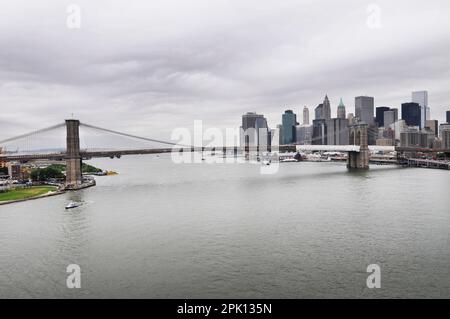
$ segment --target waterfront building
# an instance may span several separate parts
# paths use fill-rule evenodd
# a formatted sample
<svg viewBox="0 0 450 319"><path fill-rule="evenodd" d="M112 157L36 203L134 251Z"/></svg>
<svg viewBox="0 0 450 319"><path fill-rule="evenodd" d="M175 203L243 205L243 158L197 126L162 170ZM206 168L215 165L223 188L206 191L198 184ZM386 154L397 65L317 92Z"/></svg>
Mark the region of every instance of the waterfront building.
<svg viewBox="0 0 450 319"><path fill-rule="evenodd" d="M412 101L413 103L417 103L420 107L420 127L421 129L425 127L428 113L430 112L430 110L428 106L428 92L426 91L415 91L417 92L412 92Z"/></svg>
<svg viewBox="0 0 450 319"><path fill-rule="evenodd" d="M326 120L324 119L315 119L317 120L313 120L313 128L312 145L327 145L327 129Z"/></svg>
<svg viewBox="0 0 450 319"><path fill-rule="evenodd" d="M310 125L310 123L309 110L307 106L304 106L303 111L303 125Z"/></svg>
<svg viewBox="0 0 450 319"><path fill-rule="evenodd" d="M382 106L376 108L376 122L379 127L385 127L384 118L385 111L386 112L390 110L390 107ZM390 124L392 124L391 122Z"/></svg>
<svg viewBox="0 0 450 319"><path fill-rule="evenodd" d="M393 108L389 110L384 112L383 115L383 126L385 127L389 127L393 124L398 121L398 110L397 108Z"/></svg>
<svg viewBox="0 0 450 319"><path fill-rule="evenodd" d="M437 120L427 120L426 123L426 127L427 127L432 130L436 138L437 136L438 138L439 130L439 125Z"/></svg>
<svg viewBox="0 0 450 319"><path fill-rule="evenodd" d="M270 145L270 136L266 118L262 115L254 112L248 112L242 116L242 123L240 135L241 145L245 147L266 146Z"/></svg>
<svg viewBox="0 0 450 319"><path fill-rule="evenodd" d="M327 120L331 119L331 107L329 99L327 95L326 95L324 99L323 106L323 117L326 121Z"/></svg>
<svg viewBox="0 0 450 319"><path fill-rule="evenodd" d="M296 114L291 110L286 110L282 117L283 140L284 145L294 144L296 141L296 127L298 124Z"/></svg>
<svg viewBox="0 0 450 319"><path fill-rule="evenodd" d="M325 118L323 116L323 104L319 104L315 109L315 119L318 120Z"/></svg>
<svg viewBox="0 0 450 319"><path fill-rule="evenodd" d="M6 165L9 163L0 160L0 168L4 168L8 166ZM0 154L3 154L4 152L2 147L0 147Z"/></svg>
<svg viewBox="0 0 450 319"><path fill-rule="evenodd" d="M326 121L326 128L327 132L326 145L349 145L349 123L347 119L334 118Z"/></svg>
<svg viewBox="0 0 450 319"><path fill-rule="evenodd" d="M342 99L342 97L338 106L337 113L337 118L344 120L346 119L346 109Z"/></svg>
<svg viewBox="0 0 450 319"><path fill-rule="evenodd" d="M443 135L443 131L447 129L450 129L450 123L444 123L440 125L439 128L439 136L441 139Z"/></svg>
<svg viewBox="0 0 450 319"><path fill-rule="evenodd" d="M415 128L409 128L401 133L401 147L411 147L428 148L432 148L435 137L431 131L427 132L426 130L421 131Z"/></svg>
<svg viewBox="0 0 450 319"><path fill-rule="evenodd" d="M441 147L445 149L450 149L450 128L447 128L442 130L441 137L442 142Z"/></svg>
<svg viewBox="0 0 450 319"><path fill-rule="evenodd" d="M297 139L296 143L300 145L311 145L313 132L313 126L311 125L300 125L302 126L297 126L297 131L296 136L297 134Z"/></svg>
<svg viewBox="0 0 450 319"><path fill-rule="evenodd" d="M374 115L374 98L372 97L364 96L360 96L355 98L355 115L360 121L364 122L370 126L374 125L375 124Z"/></svg>
<svg viewBox="0 0 450 319"><path fill-rule="evenodd" d="M421 108L419 104L414 102L409 102L411 103L403 103L402 106L402 119L405 120L406 124L409 126L414 126L419 128L419 129L423 128L422 123L422 119Z"/></svg>
<svg viewBox="0 0 450 319"><path fill-rule="evenodd" d="M386 138L380 138L376 140L376 145L379 146L395 146L395 144L394 139Z"/></svg>
<svg viewBox="0 0 450 319"><path fill-rule="evenodd" d="M14 163L8 163L8 174L11 180L15 180L20 181L23 179L22 172L22 168L20 164Z"/></svg>

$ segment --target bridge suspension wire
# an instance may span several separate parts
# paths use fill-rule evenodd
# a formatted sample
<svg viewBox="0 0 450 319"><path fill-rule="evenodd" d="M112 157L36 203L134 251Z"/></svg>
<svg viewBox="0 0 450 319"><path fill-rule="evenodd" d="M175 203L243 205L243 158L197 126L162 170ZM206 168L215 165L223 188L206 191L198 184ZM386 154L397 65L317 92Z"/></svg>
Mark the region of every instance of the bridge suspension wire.
<svg viewBox="0 0 450 319"><path fill-rule="evenodd" d="M14 141L30 137L32 137L38 134L46 132L62 127L66 125L65 123L61 123L56 125L38 130L25 134L18 136L10 138L3 140L0 141L0 145Z"/></svg>
<svg viewBox="0 0 450 319"><path fill-rule="evenodd" d="M83 123L80 123L80 126L83 126L92 129L112 134L125 137L136 139L144 141L175 146L180 146L188 148L189 148L193 147L189 145L184 145L172 142L169 142L155 139L143 137L138 136L126 133L124 133L112 130L99 127Z"/></svg>

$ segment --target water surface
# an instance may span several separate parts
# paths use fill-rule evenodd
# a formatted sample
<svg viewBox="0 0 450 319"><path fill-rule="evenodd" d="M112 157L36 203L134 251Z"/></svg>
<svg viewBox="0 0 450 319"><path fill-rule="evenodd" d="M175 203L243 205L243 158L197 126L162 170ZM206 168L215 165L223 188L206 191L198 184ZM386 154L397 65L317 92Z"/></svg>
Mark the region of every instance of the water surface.
<svg viewBox="0 0 450 319"><path fill-rule="evenodd" d="M176 165L166 156L133 156L115 160L97 160L89 162L104 169L118 170L118 176L98 177L96 187L64 195L0 207L0 297L96 298L100 297L177 298L310 298L352 297L360 298L391 297L399 298L424 297L450 298L450 171L375 167L366 172L348 172L343 163L283 163L276 175L260 175L258 166L247 164L204 164ZM370 264L380 264L382 271L382 289L371 290L366 287L366 267ZM80 265L82 272L82 289L66 289L66 266L73 263ZM84 206L66 212L64 207L71 200L84 201Z"/></svg>

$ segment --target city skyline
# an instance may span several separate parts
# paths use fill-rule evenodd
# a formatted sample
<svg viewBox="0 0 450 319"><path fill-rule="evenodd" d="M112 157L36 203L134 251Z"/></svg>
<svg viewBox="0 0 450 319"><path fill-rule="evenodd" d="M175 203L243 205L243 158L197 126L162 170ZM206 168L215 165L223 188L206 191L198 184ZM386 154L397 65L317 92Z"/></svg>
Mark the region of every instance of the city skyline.
<svg viewBox="0 0 450 319"><path fill-rule="evenodd" d="M203 119L206 125L222 128L236 126L236 115L255 110L268 116L270 127L275 127L279 120L276 116L286 104L299 115L302 105L316 106L323 94L327 93L334 107L342 96L348 113L353 113L353 97L361 95L376 96L375 104L400 108L400 103L410 100L410 92L427 88L430 95L431 118L443 122L450 103L448 91L450 81L442 66L448 65L448 41L450 26L445 13L450 11L450 4L443 1L434 9L419 1L407 2L408 15L396 15L396 11L406 9L403 3L380 2L382 25L377 30L368 26L367 5L356 1L327 5L327 10L323 10L323 4L300 1L258 3L254 2L223 4L212 7L204 0L178 4L177 11L167 2L141 3L135 6L120 1L112 8L105 2L79 2L82 12L81 29L69 29L66 25L67 14L65 4L56 5L46 1L25 4L29 10L18 10L17 2L4 2L2 12L11 19L2 19L0 63L3 67L0 77L1 88L0 103L5 111L0 118L4 138L35 128L37 122L42 127L72 115L81 119L89 119L101 126L108 122L124 131L166 138L174 127L190 127L195 119ZM314 21L315 17L331 20L338 18L346 23L329 26ZM159 19L149 19L155 12ZM218 37L225 37L225 41L217 41ZM332 107L332 118L336 110Z"/></svg>

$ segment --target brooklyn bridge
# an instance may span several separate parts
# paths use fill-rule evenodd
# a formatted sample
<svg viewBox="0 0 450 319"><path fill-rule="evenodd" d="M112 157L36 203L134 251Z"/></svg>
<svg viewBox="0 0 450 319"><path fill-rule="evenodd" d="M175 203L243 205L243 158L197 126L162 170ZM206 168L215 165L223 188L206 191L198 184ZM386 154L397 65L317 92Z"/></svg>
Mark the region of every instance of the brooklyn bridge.
<svg viewBox="0 0 450 319"><path fill-rule="evenodd" d="M232 153L236 155L240 152L270 152L323 151L348 152L347 167L351 169L369 169L371 152L391 152L395 151L399 154L410 152L441 152L450 153L450 149L429 149L380 146L368 146L367 124L360 124L351 126L349 132L349 138L351 145L282 145L261 147L237 146L214 146L210 147L186 145L181 145L177 143L133 135L87 124L75 119L70 119L60 124L26 134L6 139L0 142L0 146L22 140L23 147L15 152L8 152L0 155L0 162L17 162L24 163L42 160L66 161L66 180L65 185L67 189L77 189L82 183L82 161L94 158L119 158L123 156L130 155L158 154L176 152L212 152L221 151L225 154ZM80 128L88 129L98 135L103 134L115 137L122 137L134 140L153 143L152 147L125 148L117 149L107 145L80 148ZM31 140L39 140L42 134L47 133L54 135L60 128L65 128L65 146L53 152L51 147L45 151L37 149L31 150Z"/></svg>

